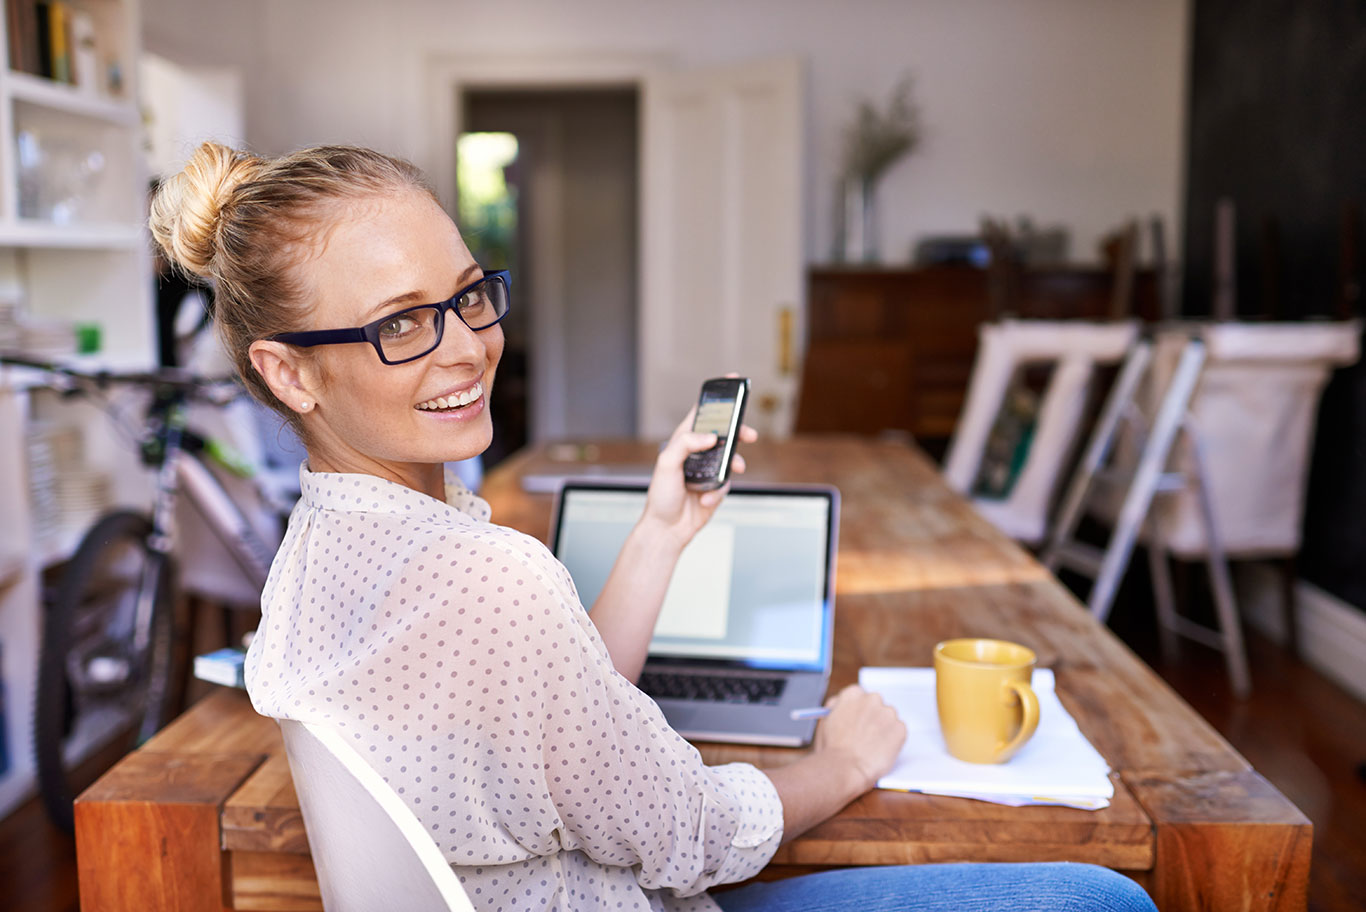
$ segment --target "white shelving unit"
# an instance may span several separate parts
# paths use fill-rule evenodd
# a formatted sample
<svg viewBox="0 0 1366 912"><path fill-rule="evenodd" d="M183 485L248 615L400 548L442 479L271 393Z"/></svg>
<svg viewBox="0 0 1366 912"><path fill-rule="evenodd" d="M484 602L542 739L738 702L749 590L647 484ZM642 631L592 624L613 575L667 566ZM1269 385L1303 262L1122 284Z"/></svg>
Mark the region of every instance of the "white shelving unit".
<svg viewBox="0 0 1366 912"><path fill-rule="evenodd" d="M139 0L70 0L67 7L88 18L94 28L99 77L79 87L14 70L8 33L11 0L0 0L0 49L6 56L0 71L0 287L19 291L25 312L35 318L98 324L101 337L100 360L121 366L150 366L155 360L150 256L145 228L146 186L143 125L136 84L141 29ZM25 429L34 419L60 417L83 426L89 462L113 470L119 502L146 504L146 482L126 448L113 438L104 416L89 406L61 401L37 387L26 372L0 369L0 651L0 668L10 769L0 774L0 817L31 795L34 784L31 737L37 650L41 628L40 577L46 565L68 555L73 542L36 541L30 507Z"/></svg>

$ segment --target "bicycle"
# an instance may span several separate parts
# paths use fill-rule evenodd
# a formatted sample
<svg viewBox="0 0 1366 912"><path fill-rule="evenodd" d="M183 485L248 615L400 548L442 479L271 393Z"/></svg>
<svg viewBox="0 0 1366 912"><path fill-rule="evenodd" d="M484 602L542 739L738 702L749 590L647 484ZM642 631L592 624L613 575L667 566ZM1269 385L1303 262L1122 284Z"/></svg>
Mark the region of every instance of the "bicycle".
<svg viewBox="0 0 1366 912"><path fill-rule="evenodd" d="M195 506L256 590L263 588L277 544L265 541L207 464L210 458L240 473L241 469L222 447L187 428L186 415L192 400L222 407L244 393L236 381L207 379L173 367L150 372L84 371L19 355L0 354L0 363L44 371L48 387L64 395L89 397L118 424L124 423L107 394L110 387L138 387L150 393L144 423L134 435L143 464L155 472L155 490L150 514L124 509L111 511L92 524L61 573L43 620L33 726L38 789L47 814L57 827L74 832L73 800L81 788L69 755L77 744L108 743L124 736L123 753L147 740L179 711L188 668L188 644L181 642L176 606L175 504L183 493Z"/></svg>

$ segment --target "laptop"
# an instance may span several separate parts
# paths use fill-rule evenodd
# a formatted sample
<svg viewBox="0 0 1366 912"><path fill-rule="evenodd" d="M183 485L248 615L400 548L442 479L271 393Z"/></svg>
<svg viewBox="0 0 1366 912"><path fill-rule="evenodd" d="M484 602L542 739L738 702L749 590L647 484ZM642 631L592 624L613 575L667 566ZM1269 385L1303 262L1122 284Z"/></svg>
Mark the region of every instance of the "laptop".
<svg viewBox="0 0 1366 912"><path fill-rule="evenodd" d="M809 717L793 719L793 711L821 706L827 690L832 651L834 578L839 512L839 494L832 486L733 486L722 505L680 557L660 612L639 686L658 702L671 726L688 739L755 744L801 746L810 743L817 722ZM644 510L646 484L571 479L562 485L554 508L552 550L570 572L583 604L591 611L625 539Z"/></svg>

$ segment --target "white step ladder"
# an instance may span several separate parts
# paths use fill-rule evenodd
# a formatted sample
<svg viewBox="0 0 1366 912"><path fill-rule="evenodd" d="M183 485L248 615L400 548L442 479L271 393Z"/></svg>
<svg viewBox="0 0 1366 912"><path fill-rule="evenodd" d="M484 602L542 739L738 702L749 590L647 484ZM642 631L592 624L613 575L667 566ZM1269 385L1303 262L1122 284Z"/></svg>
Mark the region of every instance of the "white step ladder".
<svg viewBox="0 0 1366 912"><path fill-rule="evenodd" d="M1241 698L1251 692L1250 677L1230 572L1215 519L1200 439L1189 411L1206 359L1205 344L1197 338L1187 341L1149 427L1136 405L1138 387L1152 365L1153 347L1149 340L1135 343L1115 382L1063 500L1042 559L1051 571L1063 566L1094 580L1087 602L1088 611L1104 624L1141 533L1145 532L1163 651L1173 654L1177 635L1192 639L1224 652L1233 691ZM1197 623L1177 613L1168 562L1158 523L1152 521L1151 510L1157 495L1190 489L1197 497L1208 548L1205 557L1215 604L1218 630ZM1108 542L1103 549L1075 540L1075 533L1090 498L1105 485L1119 485L1125 493ZM1124 423L1134 430L1138 452L1137 464L1130 474L1105 467ZM1177 443L1188 448L1193 473L1168 471Z"/></svg>

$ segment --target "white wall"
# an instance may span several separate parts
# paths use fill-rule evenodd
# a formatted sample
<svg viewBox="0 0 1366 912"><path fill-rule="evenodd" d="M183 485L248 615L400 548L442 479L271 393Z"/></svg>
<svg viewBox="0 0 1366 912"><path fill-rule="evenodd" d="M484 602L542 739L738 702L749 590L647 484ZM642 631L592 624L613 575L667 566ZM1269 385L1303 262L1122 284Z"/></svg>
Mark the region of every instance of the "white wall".
<svg viewBox="0 0 1366 912"><path fill-rule="evenodd" d="M879 193L884 259L905 260L915 239L924 233L973 232L980 214L1031 215L1036 223L1071 226L1074 259L1094 260L1097 236L1127 217L1161 213L1175 232L1180 199L1189 0L705 0L645 4L632 0L508 0L474 3L457 0L257 0L227 4L205 0L145 0L147 49L184 62L221 64L236 56L247 71L248 133L254 146L269 153L325 141L361 142L420 159L424 147L423 61L465 50L483 54L658 53L688 67L794 53L807 62L809 113L807 252L812 260L826 260L831 244L831 208L842 130L863 95L882 101L903 71L913 73L927 132L922 149L889 172Z"/></svg>
<svg viewBox="0 0 1366 912"><path fill-rule="evenodd" d="M239 147L246 141L243 73L239 67L189 67L149 53L143 55L139 70L139 86L147 133L147 156L149 173L154 176L168 176L181 170L192 151L201 141L212 140Z"/></svg>
<svg viewBox="0 0 1366 912"><path fill-rule="evenodd" d="M216 81L215 124L211 129L225 139L240 128L250 140L261 132L260 115L275 104L269 96L275 92L263 72L264 54L260 34L263 27L266 0L232 0L226 3L203 0L145 0L142 4L143 48L150 55L161 57L167 63L185 68L194 76L208 76L211 83ZM236 103L226 96L242 93L244 124L239 126L233 116L223 117L223 102ZM241 89L229 85L237 78L232 71L244 77ZM154 100L144 97L144 104ZM224 127L231 120L231 128Z"/></svg>

